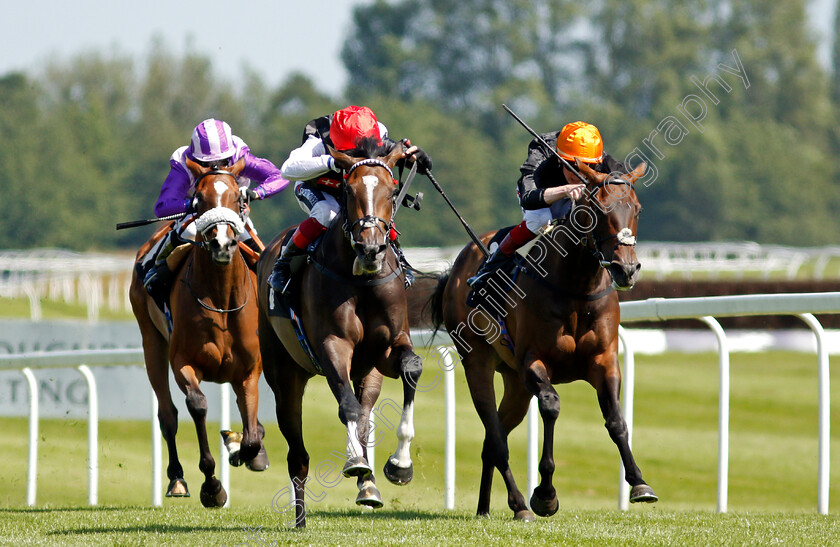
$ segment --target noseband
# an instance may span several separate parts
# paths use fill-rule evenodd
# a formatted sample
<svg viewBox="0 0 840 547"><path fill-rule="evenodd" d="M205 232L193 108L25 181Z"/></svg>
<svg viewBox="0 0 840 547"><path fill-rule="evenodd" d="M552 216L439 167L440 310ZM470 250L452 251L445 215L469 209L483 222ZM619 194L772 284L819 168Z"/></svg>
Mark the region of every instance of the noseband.
<svg viewBox="0 0 840 547"><path fill-rule="evenodd" d="M239 214L229 208L220 206L207 210L199 217L195 221L197 231L203 236L210 230L220 224L229 224L237 235L242 234L245 230L245 219L244 221L245 201L240 193L238 200L239 206ZM234 174L225 170L215 169L204 173L197 177L194 184L196 188L201 180L205 177L211 175L224 175L231 176L236 184L237 179ZM201 247L207 249L207 241L195 244Z"/></svg>
<svg viewBox="0 0 840 547"><path fill-rule="evenodd" d="M585 247L598 261L601 267L605 268L609 266L610 262L604 255L600 248L601 244L615 238L617 241L617 245L635 247L636 243L636 238L630 229L626 227L615 233L599 238L591 238L592 244L589 244L590 238L586 237L582 238L582 243ZM609 185L628 185L632 191L632 183L620 178L614 178L607 181L598 183L592 186L588 193L589 201L597 201L594 195L596 191ZM602 211L607 208L598 206Z"/></svg>
<svg viewBox="0 0 840 547"><path fill-rule="evenodd" d="M366 215L360 218L351 224L349 222L347 211L346 203L348 188L345 183L345 190L343 207L345 219L343 229L346 237L354 243L360 243L353 237L353 232L358 225L361 229L376 228L385 236L387 242L387 235L393 225L393 215L390 220L386 220L380 217L372 215ZM396 186L397 182L393 175L392 169L386 164L378 159L371 158L362 160L352 165L347 171L344 176L345 181L348 180L351 174L356 168L364 165L380 167L385 169ZM384 231L380 225L385 227ZM391 199L395 199L395 195Z"/></svg>

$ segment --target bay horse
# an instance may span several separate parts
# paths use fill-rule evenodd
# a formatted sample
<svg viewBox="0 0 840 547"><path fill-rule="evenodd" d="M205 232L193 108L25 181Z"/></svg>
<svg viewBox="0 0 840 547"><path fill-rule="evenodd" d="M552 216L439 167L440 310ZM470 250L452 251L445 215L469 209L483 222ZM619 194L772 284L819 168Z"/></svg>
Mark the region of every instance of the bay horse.
<svg viewBox="0 0 840 547"><path fill-rule="evenodd" d="M393 484L407 484L414 476L409 446L414 436L413 413L415 389L422 370L422 361L414 352L410 337L403 274L387 236L392 226L397 186L392 169L405 155L402 144L398 142L391 152L366 139L355 153L366 157L354 157L330 149L338 166L345 171L341 213L293 282L303 335L311 348L311 358L304 350L290 320L272 314L274 292L266 282L286 235L296 227L289 227L268 244L258 265L260 300L259 332L266 379L275 394L278 425L289 445L288 470L294 487L296 527L305 527L305 484L309 470L309 457L304 444L302 428L302 398L307 381L317 375L323 375L338 403L338 416L346 431L346 461L342 470L345 477L356 477L359 490L356 504L375 507L383 505L367 455L370 413L380 392L383 376L402 379L404 390L403 410L396 432L398 440L396 452L387 459L383 472Z"/></svg>
<svg viewBox="0 0 840 547"><path fill-rule="evenodd" d="M502 272L488 280L484 302L471 310L467 303L470 288L466 280L475 273L484 258L475 243L464 247L449 272L442 275L429 302L435 327L446 326L461 357L472 400L485 429L477 515L489 515L493 467L500 471L508 491L508 504L517 520L535 520L514 480L509 464L508 435L525 417L531 397L536 395L544 429L544 441L539 465L540 481L530 499L530 508L539 516L552 516L558 509L557 495L551 481L555 468L553 457L554 426L560 410L559 396L551 384L585 380L595 388L605 425L620 454L631 489L630 502L654 502L658 498L644 480L630 450L626 425L619 403L621 376L618 358L619 299L615 290L627 290L634 285L640 267L634 250L640 207L633 185L645 172L646 164L639 165L631 174L619 176L599 173L578 161L577 166L587 179L584 196L572 210L568 220L536 240L526 259L520 262L514 279ZM494 386L494 370L502 374L504 394L497 410ZM481 237L487 246L494 232Z"/></svg>
<svg viewBox="0 0 840 547"><path fill-rule="evenodd" d="M187 165L195 177L194 203L197 235L195 244L178 247L167 260L175 275L169 298L171 317L171 334L164 314L146 291L138 268L134 269L130 290L130 302L141 332L147 374L158 401L160 426L169 450L167 497L187 497L189 492L176 448L177 410L172 401L169 386L169 362L177 385L186 397L186 405L196 427L200 450L199 468L206 477L200 492L201 503L206 507L222 507L227 499L227 493L214 475L215 461L211 453L206 430L207 401L199 386L202 380L218 383L229 382L235 392L244 430L239 453L239 460L254 463L249 469L262 470L267 464L262 447L263 427L257 422L258 382L262 369L257 332L257 290L255 274L247 265L235 236L244 229L243 202L236 179L244 166L244 158L227 170L205 167L188 159ZM138 263L172 225L158 231L137 253Z"/></svg>

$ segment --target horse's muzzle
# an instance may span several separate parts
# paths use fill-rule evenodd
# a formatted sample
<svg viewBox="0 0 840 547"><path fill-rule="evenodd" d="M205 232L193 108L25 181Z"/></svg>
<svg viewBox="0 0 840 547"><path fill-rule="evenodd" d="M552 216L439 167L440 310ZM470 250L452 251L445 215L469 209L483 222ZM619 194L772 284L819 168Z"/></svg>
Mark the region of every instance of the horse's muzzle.
<svg viewBox="0 0 840 547"><path fill-rule="evenodd" d="M629 262L611 261L607 267L614 288L619 291L625 291L631 289L635 284L638 277L638 273L641 268L641 264L637 261Z"/></svg>
<svg viewBox="0 0 840 547"><path fill-rule="evenodd" d="M208 241L207 246L214 262L221 265L225 265L230 263L232 259L237 246L238 245L236 239L226 239L223 243L219 238L215 238Z"/></svg>
<svg viewBox="0 0 840 547"><path fill-rule="evenodd" d="M353 275L367 275L376 274L381 271L385 255L386 245L367 244L358 242L353 245L358 258L354 261Z"/></svg>

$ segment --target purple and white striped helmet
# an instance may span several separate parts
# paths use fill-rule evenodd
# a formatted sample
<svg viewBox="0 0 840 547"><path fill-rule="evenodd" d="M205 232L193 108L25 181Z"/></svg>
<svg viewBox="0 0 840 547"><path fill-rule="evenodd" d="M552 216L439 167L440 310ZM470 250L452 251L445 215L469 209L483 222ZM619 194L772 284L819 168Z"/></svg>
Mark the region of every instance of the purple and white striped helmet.
<svg viewBox="0 0 840 547"><path fill-rule="evenodd" d="M210 162L222 160L233 156L235 152L231 129L229 125L225 122L211 118L200 123L193 132L190 151L195 159L205 162Z"/></svg>

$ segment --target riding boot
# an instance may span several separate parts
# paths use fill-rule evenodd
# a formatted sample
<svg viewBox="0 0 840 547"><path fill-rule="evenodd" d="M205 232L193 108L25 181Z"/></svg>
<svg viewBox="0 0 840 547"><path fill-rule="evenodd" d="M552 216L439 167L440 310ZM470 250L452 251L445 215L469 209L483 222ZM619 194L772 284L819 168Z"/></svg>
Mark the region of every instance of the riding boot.
<svg viewBox="0 0 840 547"><path fill-rule="evenodd" d="M467 282L474 290L478 290L494 273L512 258L513 252L509 255L503 252L500 245L487 259L482 266L474 276L469 278Z"/></svg>
<svg viewBox="0 0 840 547"><path fill-rule="evenodd" d="M527 222L524 221L518 225L513 227L502 240L496 250L489 256L484 264L475 275L466 281L477 292L481 287L494 273L511 259L517 250L536 236L527 226Z"/></svg>
<svg viewBox="0 0 840 547"><path fill-rule="evenodd" d="M291 280L291 261L295 256L299 256L305 253L306 249L299 248L292 239L284 248L274 264L273 270L268 279L268 283L273 289L281 294L287 294L289 281Z"/></svg>
<svg viewBox="0 0 840 547"><path fill-rule="evenodd" d="M167 240L162 247L155 259L155 263L147 273L144 279L144 287L149 294L154 297L165 296L168 292L174 274L167 264L166 259L173 251L177 247L184 242L177 233L171 231L166 236Z"/></svg>

